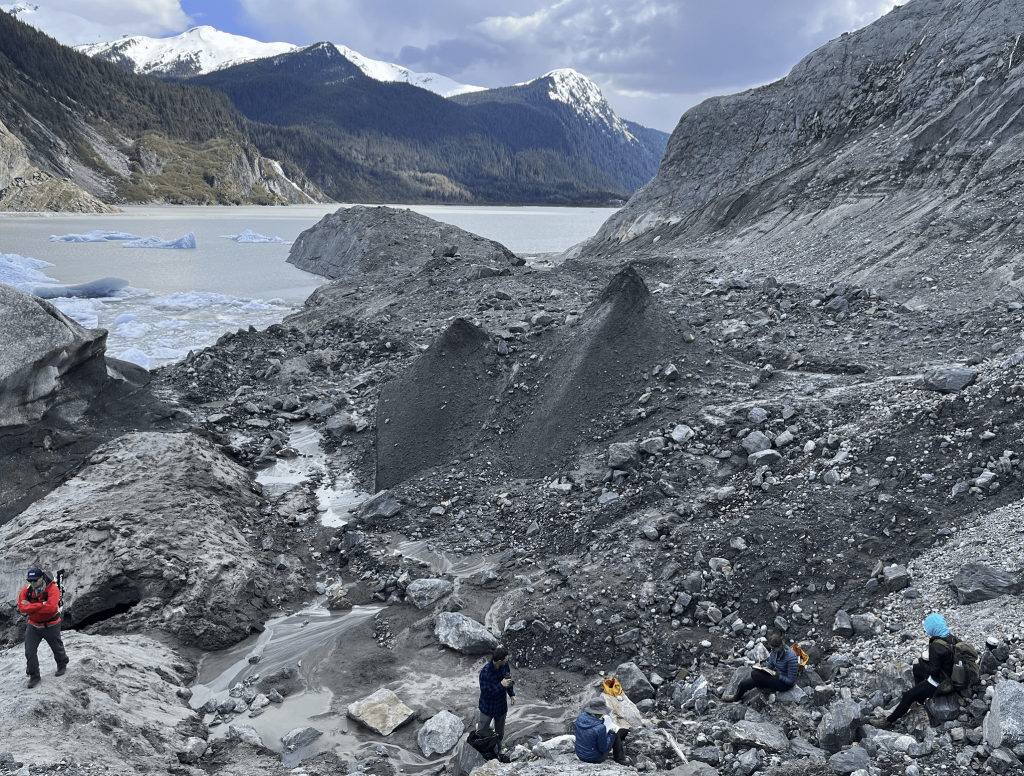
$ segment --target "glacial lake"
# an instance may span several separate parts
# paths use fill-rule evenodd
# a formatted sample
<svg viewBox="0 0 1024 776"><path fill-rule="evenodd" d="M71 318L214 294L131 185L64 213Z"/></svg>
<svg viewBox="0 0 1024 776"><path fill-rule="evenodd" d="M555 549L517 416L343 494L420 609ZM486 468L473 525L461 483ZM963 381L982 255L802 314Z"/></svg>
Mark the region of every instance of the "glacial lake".
<svg viewBox="0 0 1024 776"><path fill-rule="evenodd" d="M224 332L253 325L261 329L293 312L324 279L285 263L291 241L341 204L279 207L213 207L127 206L121 214L0 214L0 253L45 261L53 265L37 270L57 282L75 285L109 277L125 279L130 285L126 295L96 299L53 300L64 312L86 326L107 328L109 354L151 368L183 357L189 351L209 345ZM558 253L593 235L615 209L606 208L408 206L417 212L500 242L518 254ZM50 242L50 235L81 234L94 230L117 231L172 240L193 231L197 248L168 250L122 247L120 242L82 243ZM286 242L257 244L237 243L223 236L240 234L248 229Z"/></svg>

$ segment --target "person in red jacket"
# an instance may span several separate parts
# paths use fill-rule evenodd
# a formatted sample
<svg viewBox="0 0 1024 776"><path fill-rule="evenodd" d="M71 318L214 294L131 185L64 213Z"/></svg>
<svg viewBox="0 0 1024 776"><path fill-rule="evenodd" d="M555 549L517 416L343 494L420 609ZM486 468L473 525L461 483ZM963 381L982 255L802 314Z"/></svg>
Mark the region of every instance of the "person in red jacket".
<svg viewBox="0 0 1024 776"><path fill-rule="evenodd" d="M58 611L60 599L60 592L56 584L38 568L33 568L28 571L27 578L28 583L21 591L18 598L18 608L21 613L28 615L29 621L26 629L25 646L27 665L26 673L29 677L28 687L32 688L41 683L37 653L40 642L45 640L52 650L57 666L56 676L64 675L69 661L61 637L61 617Z"/></svg>

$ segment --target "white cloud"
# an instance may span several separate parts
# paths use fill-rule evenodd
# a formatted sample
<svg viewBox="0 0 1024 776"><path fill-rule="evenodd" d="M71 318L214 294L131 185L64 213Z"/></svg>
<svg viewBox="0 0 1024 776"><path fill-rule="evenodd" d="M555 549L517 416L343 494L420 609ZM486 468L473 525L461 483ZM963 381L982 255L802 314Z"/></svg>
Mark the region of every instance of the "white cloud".
<svg viewBox="0 0 1024 776"><path fill-rule="evenodd" d="M23 2L16 4L26 9L17 14L19 19L36 27L59 41L68 45L114 40L126 35L144 35L156 37L179 33L192 23L181 7L179 0L49 0L45 3ZM0 5L0 9L11 11L15 4Z"/></svg>

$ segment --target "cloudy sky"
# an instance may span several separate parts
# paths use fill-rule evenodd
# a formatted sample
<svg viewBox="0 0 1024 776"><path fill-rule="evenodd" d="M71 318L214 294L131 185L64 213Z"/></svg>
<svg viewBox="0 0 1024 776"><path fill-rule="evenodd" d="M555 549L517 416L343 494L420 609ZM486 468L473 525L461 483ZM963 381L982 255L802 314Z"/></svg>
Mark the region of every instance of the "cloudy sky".
<svg viewBox="0 0 1024 776"><path fill-rule="evenodd" d="M396 63L418 72L436 72L463 83L492 87L527 81L555 68L574 68L596 82L619 116L670 132L683 112L706 97L735 92L780 78L808 52L842 33L867 25L901 2L887 0L557 0L205 0L29 0L38 7L36 24L61 41L70 44L111 40L127 35L172 36L200 23L263 41L282 41L300 45L326 40L347 46L370 58Z"/></svg>

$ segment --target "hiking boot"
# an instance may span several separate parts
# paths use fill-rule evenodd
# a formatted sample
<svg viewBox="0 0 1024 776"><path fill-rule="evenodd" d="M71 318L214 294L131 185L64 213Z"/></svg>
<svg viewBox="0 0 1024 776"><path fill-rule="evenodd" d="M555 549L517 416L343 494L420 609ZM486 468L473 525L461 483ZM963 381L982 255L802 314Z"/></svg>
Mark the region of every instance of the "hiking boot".
<svg viewBox="0 0 1024 776"><path fill-rule="evenodd" d="M55 672L55 676L59 677L64 675L67 671L67 663L58 667L57 671Z"/></svg>
<svg viewBox="0 0 1024 776"><path fill-rule="evenodd" d="M41 677L37 674L30 676L28 684L28 688L33 688L37 686L41 681Z"/></svg>
<svg viewBox="0 0 1024 776"><path fill-rule="evenodd" d="M888 730L892 728L894 724L886 717L881 717L871 721L870 724L877 729L884 730Z"/></svg>

